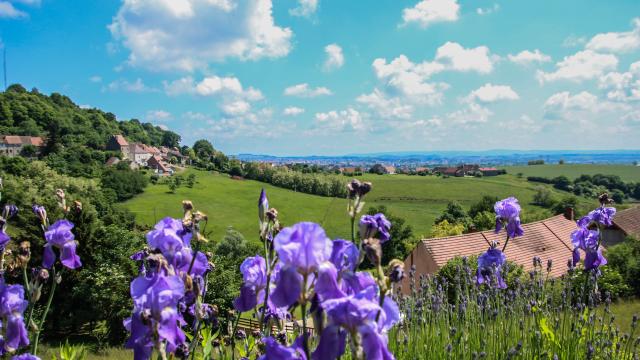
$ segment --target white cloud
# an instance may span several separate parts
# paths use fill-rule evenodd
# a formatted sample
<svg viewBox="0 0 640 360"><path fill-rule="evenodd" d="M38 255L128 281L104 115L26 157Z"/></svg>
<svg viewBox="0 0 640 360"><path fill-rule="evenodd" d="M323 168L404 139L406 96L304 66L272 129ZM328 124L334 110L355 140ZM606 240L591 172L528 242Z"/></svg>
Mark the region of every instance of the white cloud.
<svg viewBox="0 0 640 360"><path fill-rule="evenodd" d="M102 82L102 78L100 76L96 75L89 77L89 81L94 83L98 83Z"/></svg>
<svg viewBox="0 0 640 360"><path fill-rule="evenodd" d="M237 100L230 102L224 103L220 109L227 115L232 116L236 116L245 114L249 112L252 106L247 102L243 100Z"/></svg>
<svg viewBox="0 0 640 360"><path fill-rule="evenodd" d="M351 132L366 129L364 117L360 112L352 108L347 108L349 109L338 111L332 111L321 113L315 113L315 120L316 130L320 130L324 133L337 132Z"/></svg>
<svg viewBox="0 0 640 360"><path fill-rule="evenodd" d="M444 65L434 62L413 63L405 55L401 55L388 63L385 59L381 58L375 59L372 65L377 78L382 81L387 91L393 96L400 96L412 98L413 100L433 105L441 103L443 98L442 92L448 88L448 84L427 81L431 75L439 72L444 69Z"/></svg>
<svg viewBox="0 0 640 360"><path fill-rule="evenodd" d="M307 98L315 98L313 97L332 95L332 92L328 88L324 87L320 87L312 88L306 83L299 84L288 87L284 90L284 95L289 96L293 96Z"/></svg>
<svg viewBox="0 0 640 360"><path fill-rule="evenodd" d="M341 68L344 63L344 57L342 49L339 45L334 43L328 45L324 48L327 57L323 65L324 71L330 71Z"/></svg>
<svg viewBox="0 0 640 360"><path fill-rule="evenodd" d="M583 91L574 95L567 91L563 92L557 93L548 98L544 105L544 118L554 120L554 119L577 120L582 121L591 116L598 113L615 111L620 110L622 111L630 108L624 104L618 104L608 101L602 101L596 96L586 91Z"/></svg>
<svg viewBox="0 0 640 360"><path fill-rule="evenodd" d="M242 60L254 60L262 58L277 58L287 55L291 49L292 30L275 25L272 13L272 0L245 0L236 2L229 0L124 0L118 12L109 28L114 38L121 41L124 46L130 50L128 61L129 65L146 67L152 70L176 70L192 71L206 68L210 62L223 60L227 58L238 58Z"/></svg>
<svg viewBox="0 0 640 360"><path fill-rule="evenodd" d="M15 8L10 2L4 1L0 1L0 18L11 18L9 19L23 18L28 16L28 14L22 11Z"/></svg>
<svg viewBox="0 0 640 360"><path fill-rule="evenodd" d="M468 100L471 101L477 100L484 103L494 102L502 100L518 100L519 96L510 86L504 85L495 85L488 83L471 92L467 97Z"/></svg>
<svg viewBox="0 0 640 360"><path fill-rule="evenodd" d="M434 23L443 22L449 22L458 20L460 6L457 2L457 0L422 0L413 7L403 9L403 25L413 23L417 23L420 27L425 28Z"/></svg>
<svg viewBox="0 0 640 360"><path fill-rule="evenodd" d="M541 131L543 127L540 123L533 120L529 115L523 114L520 118L508 121L501 122L498 127L510 130L517 131L523 134L535 133Z"/></svg>
<svg viewBox="0 0 640 360"><path fill-rule="evenodd" d="M494 3L491 7L483 8L477 8L476 11L477 14L482 16L484 15L488 15L497 11L500 9L500 5L498 3Z"/></svg>
<svg viewBox="0 0 640 360"><path fill-rule="evenodd" d="M597 34L587 43L586 48L597 51L605 51L621 53L633 51L640 48L640 18L635 18L632 22L633 29L631 31L623 32L612 32Z"/></svg>
<svg viewBox="0 0 640 360"><path fill-rule="evenodd" d="M413 106L408 104L404 104L399 97L387 98L383 92L376 88L371 94L363 94L357 97L356 101L360 103L364 104L377 113L381 118L385 119L389 118L408 119L412 116L413 110Z"/></svg>
<svg viewBox="0 0 640 360"><path fill-rule="evenodd" d="M483 74L490 73L493 69L493 59L490 57L489 48L485 46L478 46L480 47L466 49L456 42L448 42L437 49L435 60L443 64L447 69L464 72L473 71Z"/></svg>
<svg viewBox="0 0 640 360"><path fill-rule="evenodd" d="M147 112L145 116L145 120L148 121L155 123L160 122L164 122L172 119L173 118L172 114L164 110L151 110Z"/></svg>
<svg viewBox="0 0 640 360"><path fill-rule="evenodd" d="M133 83L125 79L116 80L110 83L105 87L101 90L115 91L120 91L140 93L145 92L152 92L157 90L153 88L146 85L141 78L137 78Z"/></svg>
<svg viewBox="0 0 640 360"><path fill-rule="evenodd" d="M640 61L630 64L628 72L621 73L619 72L610 72L600 77L598 88L606 90L607 99L614 101L635 101L640 100Z"/></svg>
<svg viewBox="0 0 640 360"><path fill-rule="evenodd" d="M566 57L561 61L556 64L556 70L550 73L538 71L537 76L540 83L561 80L568 80L576 82L597 78L607 71L615 69L618 63L618 59L615 55L598 53L591 50L583 50L573 55Z"/></svg>
<svg viewBox="0 0 640 360"><path fill-rule="evenodd" d="M187 76L171 82L164 82L164 88L167 95L173 96L181 94L191 94L203 96L221 96L236 99L241 99L249 101L257 101L263 99L262 93L258 90L252 87L244 88L238 78L232 77L221 77L213 75L203 78L200 82L196 83L193 77Z"/></svg>
<svg viewBox="0 0 640 360"><path fill-rule="evenodd" d="M298 0L298 6L295 8L289 10L289 14L292 16L304 17L308 18L316 12L318 5L319 0Z"/></svg>
<svg viewBox="0 0 640 360"><path fill-rule="evenodd" d="M526 66L535 63L542 63L551 61L551 57L541 52L537 48L533 52L526 50L522 51L515 55L509 54L508 57L509 61L517 64Z"/></svg>
<svg viewBox="0 0 640 360"><path fill-rule="evenodd" d="M283 115L288 116L296 116L301 114L305 112L305 109L303 108L293 106L291 107L286 107L283 111Z"/></svg>
<svg viewBox="0 0 640 360"><path fill-rule="evenodd" d="M464 125L468 125L476 123L486 123L491 115L494 114L490 110L476 103L468 103L468 105L464 108L447 114L447 117L451 122Z"/></svg>
<svg viewBox="0 0 640 360"><path fill-rule="evenodd" d="M588 40L584 37L579 37L575 35L572 34L563 40L562 46L565 47L576 47L584 45L587 41Z"/></svg>

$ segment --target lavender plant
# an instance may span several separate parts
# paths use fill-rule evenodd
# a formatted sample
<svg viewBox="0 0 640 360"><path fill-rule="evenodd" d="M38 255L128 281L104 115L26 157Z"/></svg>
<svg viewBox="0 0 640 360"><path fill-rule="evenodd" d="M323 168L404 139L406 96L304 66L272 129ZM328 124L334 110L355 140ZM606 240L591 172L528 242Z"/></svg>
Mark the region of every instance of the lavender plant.
<svg viewBox="0 0 640 360"><path fill-rule="evenodd" d="M236 359L390 359L445 358L468 359L554 359L637 358L639 340L633 338L638 319L633 320L631 333L625 334L615 327L609 307L610 297L597 292L598 268L606 264L600 248L602 227L610 223L616 209L605 206L606 198L601 198L601 206L579 221L571 238L576 248L573 259L569 259L567 275L557 280L549 276L554 265L549 260L544 268L540 257L533 258L534 269L526 277L504 280L510 269L505 253L510 239L524 235L520 220L521 208L516 198L508 198L495 203L496 233L505 232L505 244L494 243L472 263L464 257L452 283L439 276L415 276L415 269L409 270L410 290L403 294L400 284L405 275L403 262L394 258L386 267L382 265L382 242L391 241L389 231L392 225L382 214L359 216L372 185L354 180L348 184L348 212L351 222L351 240L329 238L319 224L303 222L287 227L281 227L278 211L270 206L264 189L258 199L259 238L263 245L263 253L246 258L240 266L242 284L226 326L220 326L215 306L203 303L207 288L207 275L212 265L198 247L205 240L199 226L208 219L184 201L184 219L165 218L147 234L148 248L132 256L140 265L140 275L130 283L134 308L125 325L131 334L126 346L133 349L135 359L150 359L154 352L161 358ZM580 272L589 274L587 282L576 285L575 275ZM358 271L365 257L374 267L369 271ZM257 319L255 327L240 325L242 319ZM579 251L585 252L584 265L579 263Z"/></svg>

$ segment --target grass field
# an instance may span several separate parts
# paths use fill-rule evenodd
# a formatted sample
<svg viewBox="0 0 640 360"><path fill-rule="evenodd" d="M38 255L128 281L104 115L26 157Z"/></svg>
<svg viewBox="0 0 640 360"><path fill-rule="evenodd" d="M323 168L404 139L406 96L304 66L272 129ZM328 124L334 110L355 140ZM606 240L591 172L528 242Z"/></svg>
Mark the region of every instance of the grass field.
<svg viewBox="0 0 640 360"><path fill-rule="evenodd" d="M552 165L512 166L504 167L509 174L515 175L521 172L525 177L530 176L536 176L552 178L557 176L564 175L573 180L583 174L587 174L592 175L596 174L617 175L621 177L623 181L630 182L636 182L640 181L640 166L624 165L567 164L561 165L554 164Z"/></svg>
<svg viewBox="0 0 640 360"><path fill-rule="evenodd" d="M322 223L330 237L346 237L350 233L346 213L346 200L298 193L251 180L233 180L224 174L215 174L188 169L197 175L197 184L192 188L181 187L173 194L169 193L167 185L150 185L144 193L125 203L126 207L136 214L138 222L149 226L165 216L181 216L181 200L191 199L197 207L209 215L209 226L214 232L213 239L221 239L227 226L232 226L251 240L257 233L257 199L262 186L267 190L270 205L277 208L285 225L304 220ZM479 178L444 178L432 176L380 175L367 175L359 179L373 182L373 191L368 195L365 209L369 206L386 205L393 214L405 218L413 228L416 237L427 235L435 219L452 199L457 201L467 208L485 195L494 195L502 198L513 195L520 199L525 215L545 210L530 204L538 184L530 183L513 175ZM552 188L557 198L566 195ZM581 204L592 207L591 201L584 199Z"/></svg>

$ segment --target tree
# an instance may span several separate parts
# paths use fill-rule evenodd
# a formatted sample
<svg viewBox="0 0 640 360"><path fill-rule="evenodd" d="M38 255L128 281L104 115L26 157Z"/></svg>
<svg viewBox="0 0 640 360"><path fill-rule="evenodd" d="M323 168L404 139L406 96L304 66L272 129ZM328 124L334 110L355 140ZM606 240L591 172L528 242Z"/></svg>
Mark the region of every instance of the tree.
<svg viewBox="0 0 640 360"><path fill-rule="evenodd" d="M481 212L493 212L495 203L499 201L499 198L495 196L485 195L478 203L472 204L470 208L468 213L469 217L474 218Z"/></svg>
<svg viewBox="0 0 640 360"><path fill-rule="evenodd" d="M24 157L31 158L35 157L37 154L37 149L35 146L31 145L25 145L21 150L20 155Z"/></svg>
<svg viewBox="0 0 640 360"><path fill-rule="evenodd" d="M559 165L564 165L565 162L564 159L560 159L558 162Z"/></svg>
<svg viewBox="0 0 640 360"><path fill-rule="evenodd" d="M431 237L442 237L460 235L464 233L465 229L464 225L460 224L453 223L453 224L446 220L442 220L434 225L431 230Z"/></svg>
<svg viewBox="0 0 640 360"><path fill-rule="evenodd" d="M543 186L538 186L540 187L536 187L536 192L533 198L533 204L548 208L552 207L554 204L554 200L553 200L551 191L547 188Z"/></svg>
<svg viewBox="0 0 640 360"><path fill-rule="evenodd" d="M570 179L563 175L551 179L555 188L566 191L571 191L571 187L572 183Z"/></svg>
<svg viewBox="0 0 640 360"><path fill-rule="evenodd" d="M214 149L212 143L205 139L200 139L195 142L193 146L193 149L198 158L203 159L209 159L212 155L214 153Z"/></svg>
<svg viewBox="0 0 640 360"><path fill-rule="evenodd" d="M614 189L611 194L612 196L612 198L616 204L622 204L624 201L625 197L625 193L618 189Z"/></svg>
<svg viewBox="0 0 640 360"><path fill-rule="evenodd" d="M467 229L471 222L467 214L459 203L452 201L447 204L447 207L444 211L435 221L436 224L440 223L445 220L450 224L461 224L463 227L463 231Z"/></svg>
<svg viewBox="0 0 640 360"><path fill-rule="evenodd" d="M175 193L179 186L178 182L174 179L170 178L167 182L170 192L175 194Z"/></svg>
<svg viewBox="0 0 640 360"><path fill-rule="evenodd" d="M577 206L578 200L575 196L570 195L563 198L555 205L553 211L554 209L555 214L561 214L565 213L566 209L571 208L575 210Z"/></svg>
<svg viewBox="0 0 640 360"><path fill-rule="evenodd" d="M174 147L178 147L181 140L181 136L176 133L169 131L165 131L162 136L161 145L164 146L172 148Z"/></svg>
<svg viewBox="0 0 640 360"><path fill-rule="evenodd" d="M194 185L196 180L196 175L192 173L188 175L186 182L187 187L192 188L193 188Z"/></svg>
<svg viewBox="0 0 640 360"><path fill-rule="evenodd" d="M487 211L483 211L476 214L472 219L474 227L476 231L481 231L493 229L495 226L495 213Z"/></svg>
<svg viewBox="0 0 640 360"><path fill-rule="evenodd" d="M380 164L375 164L370 168L368 172L374 174L382 175L386 173L386 170L384 166Z"/></svg>
<svg viewBox="0 0 640 360"><path fill-rule="evenodd" d="M370 215L374 215L381 212L390 221L392 225L390 229L390 239L382 245L383 256L382 257L382 264L385 265L394 258L397 259L404 260L405 258L413 248L415 244L411 241L413 238L412 226L404 224L406 223L405 219L394 215L384 206L380 206L378 207L370 207L366 213Z"/></svg>

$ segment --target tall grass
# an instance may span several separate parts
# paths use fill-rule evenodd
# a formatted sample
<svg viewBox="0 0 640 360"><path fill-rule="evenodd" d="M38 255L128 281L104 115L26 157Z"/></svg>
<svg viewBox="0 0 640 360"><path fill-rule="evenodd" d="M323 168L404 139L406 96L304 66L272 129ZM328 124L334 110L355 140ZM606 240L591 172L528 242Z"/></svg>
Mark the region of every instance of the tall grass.
<svg viewBox="0 0 640 360"><path fill-rule="evenodd" d="M403 323L389 335L389 347L398 359L601 359L636 359L638 355L640 338L636 338L637 318L629 321L630 327L623 332L616 326L615 317L611 311L609 297L605 294L602 300L593 275L586 281L579 282L578 269L570 270L569 274L559 279L549 279L546 270L539 266L523 280L519 279L507 290L476 286L469 264L458 266L454 280L438 277L416 277L413 271L409 272L411 288L408 296L396 296L405 318Z"/></svg>

